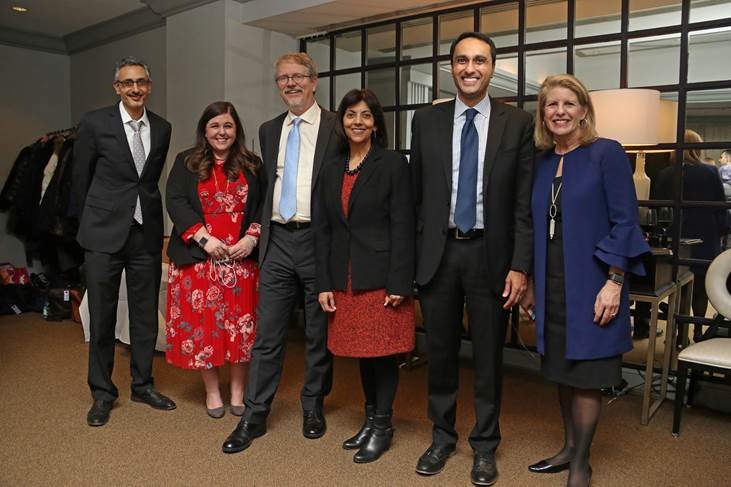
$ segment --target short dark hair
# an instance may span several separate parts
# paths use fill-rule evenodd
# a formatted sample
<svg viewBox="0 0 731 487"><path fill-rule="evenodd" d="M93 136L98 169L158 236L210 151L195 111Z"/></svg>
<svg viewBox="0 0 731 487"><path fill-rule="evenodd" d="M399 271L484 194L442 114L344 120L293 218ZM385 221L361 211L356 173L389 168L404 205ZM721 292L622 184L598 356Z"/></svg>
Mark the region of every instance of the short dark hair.
<svg viewBox="0 0 731 487"><path fill-rule="evenodd" d="M341 138L344 150L348 149L348 143L343 124L343 120L346 110L356 104L362 101L367 105L374 117L375 129L374 142L381 147L386 148L388 145L388 137L383 109L381 104L375 93L367 89L353 89L346 93L339 105L337 116L338 117L336 129Z"/></svg>
<svg viewBox="0 0 731 487"><path fill-rule="evenodd" d="M454 52L457 44L463 40L469 38L475 38L480 40L486 43L490 46L492 63L495 64L496 60L496 47L494 41L488 36L482 33L478 32L463 32L453 41L450 47L450 64L454 63L453 62Z"/></svg>
<svg viewBox="0 0 731 487"><path fill-rule="evenodd" d="M128 66L138 66L143 68L148 78L151 79L151 73L148 65L143 61L139 59L132 56L126 56L118 61L115 65L114 76L114 82L119 81L119 72L123 67Z"/></svg>

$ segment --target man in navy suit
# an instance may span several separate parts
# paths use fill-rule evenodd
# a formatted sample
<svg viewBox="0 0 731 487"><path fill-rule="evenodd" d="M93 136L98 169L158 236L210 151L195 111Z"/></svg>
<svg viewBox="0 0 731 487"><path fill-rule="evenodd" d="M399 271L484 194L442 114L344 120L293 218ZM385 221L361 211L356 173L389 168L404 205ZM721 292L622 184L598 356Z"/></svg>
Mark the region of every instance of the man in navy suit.
<svg viewBox="0 0 731 487"><path fill-rule="evenodd" d="M142 62L130 56L119 61L115 68L113 87L121 103L86 113L80 123L74 150L72 191L69 213L80 218L77 240L85 250L85 272L90 314L90 335L88 381L94 402L86 417L89 426L103 426L107 421L118 391L112 380L114 357L117 302L122 271L126 271L131 347L131 400L146 403L156 409L175 410L175 403L153 387L152 362L158 329L158 300L161 272L161 254L163 238L162 203L158 183L166 158L171 136L171 126L166 120L146 109L144 105L153 87L149 68Z"/></svg>
<svg viewBox="0 0 731 487"><path fill-rule="evenodd" d="M475 456L470 480L476 485L492 485L497 479L495 454L500 438L498 419L500 410L502 350L510 307L518 303L527 286L526 275L532 267L532 227L530 204L534 150L532 117L525 112L492 99L486 93L495 68L496 52L494 42L482 33L468 32L460 35L453 43L450 51L452 74L458 95L456 100L420 109L415 114L412 127L411 164L417 209L417 260L416 277L426 333L429 363L429 418L433 421L432 444L418 460L416 471L423 475L435 475L444 468L447 458L454 453L457 441L455 426L459 366L458 355L462 333L462 315L466 304L472 347L475 382L475 424L468 438Z"/></svg>

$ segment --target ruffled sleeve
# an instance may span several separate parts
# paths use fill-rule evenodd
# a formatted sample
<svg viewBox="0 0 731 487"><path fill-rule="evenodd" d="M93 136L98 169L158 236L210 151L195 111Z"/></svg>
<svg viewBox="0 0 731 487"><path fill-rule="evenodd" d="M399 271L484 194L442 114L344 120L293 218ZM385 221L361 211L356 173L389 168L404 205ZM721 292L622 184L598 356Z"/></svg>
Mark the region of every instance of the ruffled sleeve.
<svg viewBox="0 0 731 487"><path fill-rule="evenodd" d="M621 146L617 142L605 139L606 144L601 148L600 163L611 228L608 234L597 243L594 256L609 266L614 266L636 275L645 276L644 266L640 257L651 250L647 243L640 228L638 218L638 206L629 162Z"/></svg>

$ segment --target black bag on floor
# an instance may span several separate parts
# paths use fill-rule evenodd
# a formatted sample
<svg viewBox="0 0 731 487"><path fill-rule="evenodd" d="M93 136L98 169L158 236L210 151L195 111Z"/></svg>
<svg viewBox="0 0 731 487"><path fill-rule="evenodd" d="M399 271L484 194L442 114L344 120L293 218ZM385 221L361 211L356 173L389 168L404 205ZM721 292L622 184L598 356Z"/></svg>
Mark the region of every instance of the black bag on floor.
<svg viewBox="0 0 731 487"><path fill-rule="evenodd" d="M45 299L38 289L27 285L17 285L11 284L0 286L0 315L16 314L20 314L24 312L42 312Z"/></svg>

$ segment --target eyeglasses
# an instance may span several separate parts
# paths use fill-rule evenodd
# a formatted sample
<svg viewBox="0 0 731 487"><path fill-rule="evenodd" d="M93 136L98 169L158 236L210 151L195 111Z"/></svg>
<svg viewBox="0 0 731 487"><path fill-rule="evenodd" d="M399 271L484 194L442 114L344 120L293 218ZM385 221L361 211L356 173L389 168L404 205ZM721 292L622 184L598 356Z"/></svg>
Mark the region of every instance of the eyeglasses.
<svg viewBox="0 0 731 487"><path fill-rule="evenodd" d="M275 78L275 82L280 86L284 86L290 81L288 80L293 80L296 84L300 85L306 78L311 78L311 75L302 74L298 73L293 75L282 75Z"/></svg>
<svg viewBox="0 0 731 487"><path fill-rule="evenodd" d="M131 88L135 85L140 88L146 88L151 84L151 80L142 78L137 80L130 79L120 80L116 81L116 84L125 88Z"/></svg>

